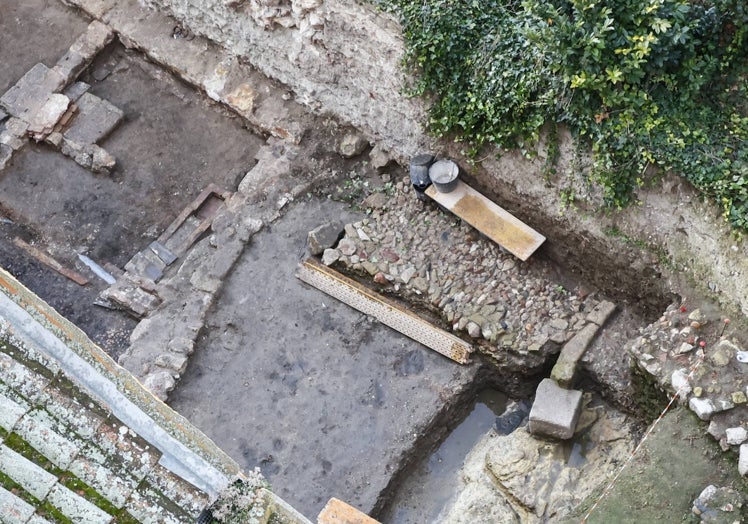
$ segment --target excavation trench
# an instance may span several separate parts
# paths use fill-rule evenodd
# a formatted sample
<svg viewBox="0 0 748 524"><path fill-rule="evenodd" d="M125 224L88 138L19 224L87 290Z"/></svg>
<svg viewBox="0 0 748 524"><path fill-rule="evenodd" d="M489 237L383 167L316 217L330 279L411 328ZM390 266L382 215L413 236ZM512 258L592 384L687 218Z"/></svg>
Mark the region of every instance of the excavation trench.
<svg viewBox="0 0 748 524"><path fill-rule="evenodd" d="M309 125L320 133L307 133L298 162L288 177L311 177L310 172L327 171L334 185L297 196L250 241L225 279L202 326L190 364L169 402L209 435L247 470L259 466L281 496L311 518L333 495L391 522L412 521L439 508L398 518L397 508L415 501L408 486L450 479L478 436L490 426L509 427L501 408L475 402L489 389L516 402L529 401L539 381L548 374L562 343L533 339L552 318L531 313L540 301L570 316L556 319L572 333L574 309L594 297L612 297L619 305L619 315L610 321L610 336L591 346L592 361L584 366L585 389L597 389L615 403L628 396L626 370L605 356L621 350L632 329L646 325L667 306L668 296L640 279L631 286L615 274L629 263L592 248L578 252L552 239L528 264L518 264L467 227L430 205L418 202L408 188L404 171L392 163L376 170L361 157L342 159L336 149L348 129L324 117ZM120 267L155 238L206 185L213 182L233 192L252 166L265 138L248 131L246 122L116 42L102 52L82 77L95 95L121 108L126 116L120 127L100 143L117 158L117 167L109 177L93 174L44 144L28 144L0 174L0 263L81 327L115 358L126 348L136 321L122 312L103 310L92 304L105 285L77 261L79 252ZM453 287L444 294L468 296L481 285L477 279L500 259L510 286L500 290L515 303L495 320L508 332L522 332L525 354L513 353L514 345L483 344L472 365L461 367L296 280L297 263L304 256L308 231L329 220L351 225L389 215L405 221L383 233L429 239L437 244L384 255L396 277L409 268L392 266L414 254L412 279L426 278L426 289L395 288L391 281L383 291L398 297L415 310L428 310L435 322L466 337L467 316L498 314L498 310L466 313L442 307L429 296L430 271L456 264L444 272ZM92 279L83 289L20 252L12 242L16 236L36 245ZM70 42L61 42L42 56L28 57L12 68L13 81L40 60L56 60ZM51 8L82 32L88 22L54 2ZM350 260L335 267L372 280L374 276ZM386 210L360 203L373 194L384 198ZM578 466L580 441L567 450L567 462ZM554 239L556 224L532 224ZM358 212L334 200L341 195L361 206ZM579 273L588 281L605 283L599 290L580 281ZM45 34L43 24L22 33ZM487 288L485 301L501 300ZM447 500L457 492L444 492L438 499ZM20 33L15 45L27 48ZM28 3L41 12L41 0ZM471 435L469 445L460 436L463 432ZM285 103L278 89L278 107ZM292 189L295 181L280 181Z"/></svg>

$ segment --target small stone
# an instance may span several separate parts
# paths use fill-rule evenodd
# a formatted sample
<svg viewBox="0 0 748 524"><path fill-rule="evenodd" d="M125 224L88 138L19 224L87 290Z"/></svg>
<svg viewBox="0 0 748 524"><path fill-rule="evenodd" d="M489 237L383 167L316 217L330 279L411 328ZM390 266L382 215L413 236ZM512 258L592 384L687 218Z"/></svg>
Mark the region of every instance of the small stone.
<svg viewBox="0 0 748 524"><path fill-rule="evenodd" d="M700 419L705 421L709 420L715 411L715 407L711 400L707 399L691 398L689 402L689 407Z"/></svg>
<svg viewBox="0 0 748 524"><path fill-rule="evenodd" d="M707 321L706 317L703 314L700 309L694 309L688 316L688 320L693 322L697 322L701 324L702 325L706 323Z"/></svg>
<svg viewBox="0 0 748 524"><path fill-rule="evenodd" d="M339 153L345 158L351 158L360 155L369 145L367 140L362 135L350 133L344 136L339 146Z"/></svg>
<svg viewBox="0 0 748 524"><path fill-rule="evenodd" d="M357 247L354 241L347 238L343 238L338 244L337 248L342 254L346 256L350 256L356 253Z"/></svg>
<svg viewBox="0 0 748 524"><path fill-rule="evenodd" d="M389 282L384 273L380 272L379 272L374 275L373 280L377 283L381 285L385 285L389 284Z"/></svg>
<svg viewBox="0 0 748 524"><path fill-rule="evenodd" d="M404 269L400 275L401 280L406 284L410 281L417 272L415 268L411 266L410 266L405 269Z"/></svg>
<svg viewBox="0 0 748 524"><path fill-rule="evenodd" d="M733 445L740 445L748 439L748 432L745 428L741 427L736 427L734 428L727 428L725 432L726 439L728 444Z"/></svg>
<svg viewBox="0 0 748 524"><path fill-rule="evenodd" d="M429 288L429 282L425 278L421 277L415 277L411 282L412 287L419 291L423 293L427 292Z"/></svg>
<svg viewBox="0 0 748 524"><path fill-rule="evenodd" d="M322 258L322 262L327 266L329 266L340 259L341 253L336 249L329 248L324 250Z"/></svg>
<svg viewBox="0 0 748 524"><path fill-rule="evenodd" d="M168 396L168 392L172 391L176 385L176 382L171 372L164 370L149 374L143 379L142 383L152 394L161 400L166 400Z"/></svg>
<svg viewBox="0 0 748 524"><path fill-rule="evenodd" d="M740 447L739 459L738 468L740 475L745 476L748 471L748 444L742 444Z"/></svg>
<svg viewBox="0 0 748 524"><path fill-rule="evenodd" d="M703 388L699 386L697 386L693 388L693 394L697 397L701 397L703 393Z"/></svg>
<svg viewBox="0 0 748 524"><path fill-rule="evenodd" d="M361 263L362 266L365 271L371 276L373 276L380 272L378 268L375 264L368 260Z"/></svg>
<svg viewBox="0 0 748 524"><path fill-rule="evenodd" d="M375 169L379 169L384 167L388 164L393 161L393 160L389 153L384 149L380 143L377 143L372 149L369 154L370 161L370 165Z"/></svg>
<svg viewBox="0 0 748 524"><path fill-rule="evenodd" d="M694 346L685 342L683 342L675 352L676 355L684 354L689 352L693 350Z"/></svg>
<svg viewBox="0 0 748 524"><path fill-rule="evenodd" d="M309 232L307 238L310 254L316 256L323 254L326 249L334 245L340 235L342 227L341 227L340 223L332 222L328 222L322 225L321 225Z"/></svg>
<svg viewBox="0 0 748 524"><path fill-rule="evenodd" d="M683 370L680 369L673 372L671 378L671 383L675 391L680 394L681 398L686 398L691 391L691 387L689 381L688 374Z"/></svg>
<svg viewBox="0 0 748 524"><path fill-rule="evenodd" d="M92 148L93 150L91 158L91 171L98 173L108 173L115 166L116 162L115 158L104 149L93 144Z"/></svg>
<svg viewBox="0 0 748 524"><path fill-rule="evenodd" d="M728 350L724 348L718 346L714 353L709 356L709 359L715 367L724 367L728 365L731 359L734 355Z"/></svg>
<svg viewBox="0 0 748 524"><path fill-rule="evenodd" d="M481 336L481 328L477 323L470 321L466 326L469 337L470 336L473 338L477 338Z"/></svg>
<svg viewBox="0 0 748 524"><path fill-rule="evenodd" d="M553 319L550 323L551 327L557 330L564 330L568 329L568 321L567 321L563 319Z"/></svg>
<svg viewBox="0 0 748 524"><path fill-rule="evenodd" d="M166 353L158 356L155 361L155 364L160 367L169 369L181 375L186 369L189 359L186 354L174 353Z"/></svg>
<svg viewBox="0 0 748 524"><path fill-rule="evenodd" d="M734 404L745 404L748 400L745 393L741 391L732 392L731 399Z"/></svg>
<svg viewBox="0 0 748 524"><path fill-rule="evenodd" d="M376 192L369 195L362 203L362 207L365 209L384 209L387 207L388 199L386 193Z"/></svg>
<svg viewBox="0 0 748 524"><path fill-rule="evenodd" d="M365 242L369 242L372 240L371 239L365 231L361 228L357 228L356 232L359 239Z"/></svg>

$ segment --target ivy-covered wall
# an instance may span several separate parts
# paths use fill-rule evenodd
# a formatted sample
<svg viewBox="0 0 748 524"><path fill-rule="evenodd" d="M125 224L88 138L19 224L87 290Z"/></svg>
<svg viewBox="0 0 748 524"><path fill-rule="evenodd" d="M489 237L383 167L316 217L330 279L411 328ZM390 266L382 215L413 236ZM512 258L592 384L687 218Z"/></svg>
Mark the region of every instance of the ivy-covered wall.
<svg viewBox="0 0 748 524"><path fill-rule="evenodd" d="M589 183L589 157L578 152L565 125L529 135L541 141L518 140L519 149L501 152L486 144L471 160L469 153L476 142L455 142L453 134L437 140L424 131L429 125L429 107L439 104L439 96L450 92L435 83L424 98L407 96L407 90L418 85L418 64L403 65L406 49L403 31L395 16L383 12L371 1L350 0L150 0L153 5L173 15L194 32L208 37L250 62L262 72L288 85L302 102L360 127L373 141L380 142L404 163L415 153L426 150L453 157L465 167L471 183L548 236L546 253L565 265L577 270L592 282L629 297L648 296L658 291L688 292L670 277L678 275L748 316L748 246L731 235L719 203L703 203L688 181L671 174L654 180L651 188L635 187L633 195L642 203L621 211L600 211L605 192ZM533 68L518 72L509 72L508 67L496 68L504 82L516 88L514 110L533 114L531 103L541 81ZM428 1L411 3L460 6L465 10L497 4L490 1ZM511 101L494 104L495 118L502 120ZM535 130L541 121L537 116L526 121L524 130ZM488 77L487 64L476 64L477 77ZM469 33L465 28L454 27L455 39ZM602 122L613 122L613 116L595 113ZM456 69L443 66L443 74L460 75ZM559 149L546 146L557 133ZM481 45L517 45L489 40ZM501 142L501 137L486 136L484 142Z"/></svg>

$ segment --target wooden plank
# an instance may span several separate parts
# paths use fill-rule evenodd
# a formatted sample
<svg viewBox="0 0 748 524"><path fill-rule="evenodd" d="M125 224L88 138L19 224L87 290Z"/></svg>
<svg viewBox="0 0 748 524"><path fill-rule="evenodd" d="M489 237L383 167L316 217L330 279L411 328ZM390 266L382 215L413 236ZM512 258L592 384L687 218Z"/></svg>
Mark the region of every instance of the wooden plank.
<svg viewBox="0 0 748 524"><path fill-rule="evenodd" d="M527 225L459 179L456 187L451 193L439 193L432 184L427 188L426 194L434 200L477 229L482 233L523 261L527 260L538 248L545 241L545 237Z"/></svg>
<svg viewBox="0 0 748 524"><path fill-rule="evenodd" d="M317 517L317 524L381 524L359 510L336 498L331 498Z"/></svg>
<svg viewBox="0 0 748 524"><path fill-rule="evenodd" d="M201 208L214 194L218 198L225 201L230 196L230 192L224 191L215 184L211 183L189 204L185 207L175 220L170 224L157 240L160 243L165 245L167 240L171 237L190 215L199 214ZM209 202L210 209L215 213L219 207ZM200 219L205 220L212 220L213 215L207 217L201 215Z"/></svg>
<svg viewBox="0 0 748 524"><path fill-rule="evenodd" d="M384 324L393 329L461 364L467 364L473 348L470 344L452 334L437 327L393 301L324 265L312 258L308 258L299 267L297 277L303 281L358 310L377 319Z"/></svg>
<svg viewBox="0 0 748 524"><path fill-rule="evenodd" d="M13 240L14 244L24 250L30 255L65 277L82 286L84 286L89 283L89 280L75 271L64 267L57 261L34 246L27 243L17 236Z"/></svg>

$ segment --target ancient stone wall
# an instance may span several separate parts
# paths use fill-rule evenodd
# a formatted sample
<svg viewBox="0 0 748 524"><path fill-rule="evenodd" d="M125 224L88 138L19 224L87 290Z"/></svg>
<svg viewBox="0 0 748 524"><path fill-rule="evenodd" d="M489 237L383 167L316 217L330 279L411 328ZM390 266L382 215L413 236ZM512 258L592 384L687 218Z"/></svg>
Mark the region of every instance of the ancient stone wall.
<svg viewBox="0 0 748 524"><path fill-rule="evenodd" d="M172 15L192 31L213 40L244 59L265 74L291 87L300 102L354 124L403 162L416 152L428 149L461 160L461 146L447 141L434 141L422 131L427 120L424 101L404 96L401 63L403 43L399 26L391 16L377 11L371 3L354 0L145 0L148 4ZM569 189L569 176L557 179L543 175L543 155L530 160L516 153L505 153L499 158L490 151L477 165L469 166L463 157L470 182L548 237L545 253L611 292L618 290L626 297L660 296L667 291L688 295L691 285L721 301L724 305L748 315L748 246L732 237L714 205L702 203L691 187L676 176L666 175L655 187L639 194L642 204L620 213L605 214L579 203L562 211L561 188ZM562 149L561 167L568 173L577 169L567 138ZM578 195L586 191L582 184L574 189Z"/></svg>
<svg viewBox="0 0 748 524"><path fill-rule="evenodd" d="M425 118L422 102L403 97L403 73L400 67L403 45L399 27L388 14L377 12L370 4L347 0L149 0L148 4L165 10L195 32L220 44L247 60L262 72L292 88L300 101L320 111L333 113L367 132L371 137L384 142L391 150L406 155L412 154L428 142L419 123Z"/></svg>

